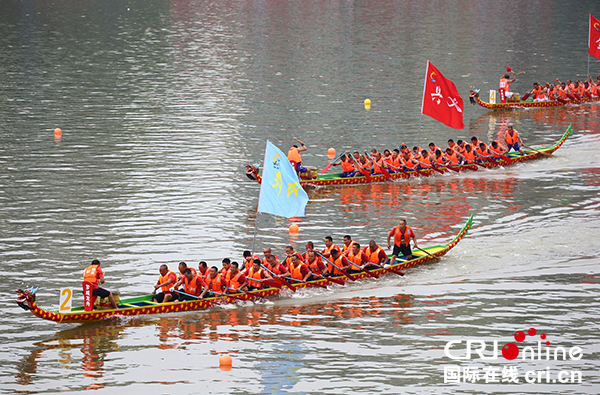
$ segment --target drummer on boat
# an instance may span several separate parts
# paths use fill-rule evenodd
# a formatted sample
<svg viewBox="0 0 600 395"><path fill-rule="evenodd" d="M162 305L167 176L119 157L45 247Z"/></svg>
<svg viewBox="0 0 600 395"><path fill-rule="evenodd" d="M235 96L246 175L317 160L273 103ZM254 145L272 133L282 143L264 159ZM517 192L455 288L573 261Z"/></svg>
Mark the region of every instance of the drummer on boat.
<svg viewBox="0 0 600 395"><path fill-rule="evenodd" d="M309 172L307 168L302 166L302 159L300 153L307 150L307 148L304 143L296 139L301 146L300 148L296 145L292 145L288 152L288 159L294 168L297 173L302 173Z"/></svg>
<svg viewBox="0 0 600 395"><path fill-rule="evenodd" d="M507 66L507 70L500 80L499 87L499 92L501 103L506 103L506 99L512 97L514 93L510 91L510 84L516 80L516 74L509 65ZM511 79L510 73L514 74Z"/></svg>
<svg viewBox="0 0 600 395"><path fill-rule="evenodd" d="M98 284L102 284L105 282L103 272L100 267L100 260L94 259L91 263L83 272L83 281L86 282L86 281L92 284L92 296L96 296L102 298L108 297L111 304L114 309L118 309L118 306L111 291L101 288L100 288Z"/></svg>

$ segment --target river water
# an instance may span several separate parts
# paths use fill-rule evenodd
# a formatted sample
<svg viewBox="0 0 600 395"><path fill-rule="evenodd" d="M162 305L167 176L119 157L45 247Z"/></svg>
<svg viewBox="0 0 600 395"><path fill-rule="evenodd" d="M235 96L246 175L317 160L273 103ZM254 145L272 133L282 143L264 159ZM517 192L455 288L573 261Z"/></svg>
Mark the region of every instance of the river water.
<svg viewBox="0 0 600 395"><path fill-rule="evenodd" d="M600 394L600 282L600 156L599 104L494 114L468 103L468 88L477 85L485 101L507 65L524 72L512 87L523 94L535 82L587 78L588 13L600 15L597 1L459 2L383 1L103 2L0 1L0 120L0 246L1 270L0 393L74 392L171 394L175 393L414 394ZM280 255L288 243L301 250L308 239L322 247L323 236L331 235L338 244L346 233L364 245L372 238L382 244L399 217L407 217L423 246L449 241L472 213L476 222L466 238L440 262L410 269L405 275L299 292L277 299L190 313L113 320L91 325L56 324L38 319L15 305L15 288L38 285L38 305L56 310L60 287L79 287L82 271L95 257L102 262L107 288L119 288L123 297L147 294L157 279L160 264L174 265L183 260L195 266L202 259L215 266L226 256L240 261L243 250L250 249L257 223L256 250L269 246ZM296 137L306 142L305 163L321 168L328 164L327 149L380 149L434 142L443 146L448 138L494 138L511 121L529 146L550 145L572 124L573 136L551 157L503 168L366 186L308 190L310 200L298 235L288 234L289 220L256 212L260 186L244 177L244 165L262 161L267 138L286 151ZM465 102L465 130L453 130L419 113L427 59L454 81ZM538 351L539 333L547 336L550 360L504 360L500 348L531 327L538 332L523 342ZM468 341L486 343L486 353L461 360ZM234 358L232 371L220 371L217 360L225 353ZM552 357L557 346L567 349L566 360ZM590 74L600 75L600 61L591 59ZM556 381L559 371L567 372L567 384ZM367 97L373 102L369 112L362 105ZM460 370L460 383L451 374Z"/></svg>

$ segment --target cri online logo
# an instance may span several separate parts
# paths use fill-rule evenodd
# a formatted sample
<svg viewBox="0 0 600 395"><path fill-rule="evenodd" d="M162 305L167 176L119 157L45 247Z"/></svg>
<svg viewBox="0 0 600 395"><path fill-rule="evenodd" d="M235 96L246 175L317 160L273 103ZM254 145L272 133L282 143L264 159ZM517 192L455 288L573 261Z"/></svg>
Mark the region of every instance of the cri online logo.
<svg viewBox="0 0 600 395"><path fill-rule="evenodd" d="M600 31L600 24L596 22L593 26L596 31Z"/></svg>
<svg viewBox="0 0 600 395"><path fill-rule="evenodd" d="M512 342L504 344L501 349L502 356L507 360L515 360L522 351L522 359L540 360L544 359L548 360L552 359L557 360L559 359L566 360L568 355L571 360L578 360L582 358L582 348L577 346L572 347L568 350L561 346L555 347L553 351L550 346L550 341L546 340L546 334L541 333L537 342L537 347L525 346L520 350L518 345ZM447 357L454 360L464 360L471 359L472 354L476 354L482 359L491 360L495 360L499 358L498 347L498 341L494 339L491 349L487 349L488 344L483 340L475 339L465 340L465 346L463 355L456 355L461 352L455 349L454 346L462 345L463 340L454 340L447 342L444 351ZM522 331L518 331L514 334L514 338L517 343L523 343L527 336L534 337L537 333L536 328L531 328L527 331L527 335ZM542 346L542 342L545 342L545 347ZM493 355L490 356L490 350Z"/></svg>
<svg viewBox="0 0 600 395"><path fill-rule="evenodd" d="M430 75L430 80L434 83L436 83L437 82L435 78L436 73L434 72L433 71Z"/></svg>

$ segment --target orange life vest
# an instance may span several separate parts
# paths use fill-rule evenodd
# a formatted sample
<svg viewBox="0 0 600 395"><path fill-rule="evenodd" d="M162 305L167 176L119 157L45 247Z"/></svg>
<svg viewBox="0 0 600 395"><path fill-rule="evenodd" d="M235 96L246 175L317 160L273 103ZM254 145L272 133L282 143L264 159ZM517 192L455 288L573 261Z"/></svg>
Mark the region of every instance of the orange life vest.
<svg viewBox="0 0 600 395"><path fill-rule="evenodd" d="M231 277L231 272L230 270L227 274L226 279L229 286L230 287L234 289L239 289L242 284L239 283L239 279L243 274L241 271L237 272L239 273L232 278Z"/></svg>
<svg viewBox="0 0 600 395"><path fill-rule="evenodd" d="M217 274L216 278L212 278L209 274L209 276L206 280L206 284L207 284L210 291L221 293L222 291L222 278L221 274Z"/></svg>
<svg viewBox="0 0 600 395"><path fill-rule="evenodd" d="M475 158L475 156L472 149L470 152L465 150L463 154L463 155L468 162L474 162Z"/></svg>
<svg viewBox="0 0 600 395"><path fill-rule="evenodd" d="M500 81L499 85L499 89L502 89L506 91L509 91L510 87L510 84L509 79L505 78L501 78Z"/></svg>
<svg viewBox="0 0 600 395"><path fill-rule="evenodd" d="M254 267L252 267L249 271L247 278L250 286L257 288L261 288L263 287L261 282L255 280L258 280L262 279L263 275L263 270L262 268L256 271L254 271Z"/></svg>
<svg viewBox="0 0 600 395"><path fill-rule="evenodd" d="M89 265L83 272L83 280L94 284L98 284L99 279L97 277L97 269L100 265Z"/></svg>
<svg viewBox="0 0 600 395"><path fill-rule="evenodd" d="M445 154L446 158L453 164L457 165L459 164L459 160L455 153L451 154L452 155ZM453 152L455 152L454 150Z"/></svg>
<svg viewBox="0 0 600 395"><path fill-rule="evenodd" d="M301 163L302 163L302 159L297 148L292 146L288 152L288 159L290 162Z"/></svg>
<svg viewBox="0 0 600 395"><path fill-rule="evenodd" d="M417 164L413 162L413 161L409 159L408 162L406 159L404 162L404 166L405 166L410 169L415 169L417 165Z"/></svg>
<svg viewBox="0 0 600 395"><path fill-rule="evenodd" d="M192 280L188 280L187 277L184 277L184 292L195 296L198 296L202 290L202 284L204 281L202 277L197 275L192 278ZM200 284L197 283L200 282Z"/></svg>
<svg viewBox="0 0 600 395"><path fill-rule="evenodd" d="M332 249L335 249L339 251L337 252L341 252L340 248L335 244L332 244L331 247L327 247L323 250L322 254L326 254L331 252Z"/></svg>
<svg viewBox="0 0 600 395"><path fill-rule="evenodd" d="M322 272L322 271L319 267L318 262L318 258L314 258L316 259L312 262L306 261L311 272L315 274L321 274Z"/></svg>
<svg viewBox="0 0 600 395"><path fill-rule="evenodd" d="M355 169L354 165L348 160L344 160L346 161L341 161L341 164L343 172L347 172L346 173L354 171Z"/></svg>
<svg viewBox="0 0 600 395"><path fill-rule="evenodd" d="M328 261L328 271L333 275L342 275L344 274L330 263ZM337 256L339 257L334 261L333 262L336 266L340 268L343 266L342 263L342 258L341 256Z"/></svg>
<svg viewBox="0 0 600 395"><path fill-rule="evenodd" d="M298 265L294 267L294 265L290 263L289 270L292 278L299 280L303 280L303 277L301 272L301 268L303 264L300 262L298 262Z"/></svg>
<svg viewBox="0 0 600 395"><path fill-rule="evenodd" d="M497 148L494 148L491 144L488 148L496 155L493 156L498 157L502 155L502 151L500 145L497 146Z"/></svg>
<svg viewBox="0 0 600 395"><path fill-rule="evenodd" d="M369 258L369 262L376 263L374 264L378 264L380 263L379 252L382 251L380 247L378 245L376 250L372 252L370 247L367 247L365 251L364 252L367 256Z"/></svg>
<svg viewBox="0 0 600 395"><path fill-rule="evenodd" d="M513 133L512 137L508 131L505 135L506 144L513 145L518 141L518 135L517 131L513 129Z"/></svg>
<svg viewBox="0 0 600 395"><path fill-rule="evenodd" d="M351 250L353 245L355 244L355 243L352 239L348 245L344 244L342 250L342 252L344 252L348 250Z"/></svg>
<svg viewBox="0 0 600 395"><path fill-rule="evenodd" d="M427 167L431 167L430 156L426 156L428 157L421 157L419 160L421 165Z"/></svg>
<svg viewBox="0 0 600 395"><path fill-rule="evenodd" d="M159 276L159 280L158 284L161 284L169 280L169 274L171 274L175 275L175 273L169 270L163 277L163 275ZM172 283L171 284L165 285L161 287L162 292L164 293L169 292L170 287L171 287L176 284Z"/></svg>
<svg viewBox="0 0 600 395"><path fill-rule="evenodd" d="M288 269L288 271L291 264L292 266L292 258L290 258L294 255L296 255L297 256L300 263L303 263L304 261L304 257L300 254L298 252L294 252L292 255L292 256L289 256L285 259L284 264Z"/></svg>
<svg viewBox="0 0 600 395"><path fill-rule="evenodd" d="M347 258L350 262L353 270L363 270L359 267L362 265L362 251L358 251L360 252L356 255L354 255L351 251L348 255Z"/></svg>
<svg viewBox="0 0 600 395"><path fill-rule="evenodd" d="M395 233L394 234L394 243L399 246L402 244L404 244L408 246L410 241L412 231L410 227L406 226L404 233L400 230L400 226L398 224L394 229Z"/></svg>

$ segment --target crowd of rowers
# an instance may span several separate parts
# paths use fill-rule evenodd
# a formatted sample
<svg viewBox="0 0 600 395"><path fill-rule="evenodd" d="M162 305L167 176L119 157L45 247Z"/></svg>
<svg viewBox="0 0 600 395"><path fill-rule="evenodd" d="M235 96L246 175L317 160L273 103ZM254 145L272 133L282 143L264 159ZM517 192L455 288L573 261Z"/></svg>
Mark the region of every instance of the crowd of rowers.
<svg viewBox="0 0 600 395"><path fill-rule="evenodd" d="M600 97L600 75L595 83L591 76L588 81L581 82L578 80L574 82L568 79L566 82L562 82L557 78L553 84L548 82L544 85L535 82L533 85L533 89L523 96L523 101L531 97L537 102L542 101L550 101L555 100L563 102L570 100L579 100L586 97L591 99Z"/></svg>
<svg viewBox="0 0 600 395"><path fill-rule="evenodd" d="M265 248L263 258L253 255L251 251L244 251L242 264L232 261L228 258L223 259L221 269L215 266L209 267L205 261L200 262L197 270L183 262L179 263L178 274L170 270L166 264L159 267L160 276L154 288L160 292L154 295L153 300L158 303L193 300L207 297L218 296L267 288L285 283L290 284L298 284L308 281L341 276L348 276L368 270L376 269L395 263L397 259L412 260L411 241L418 248L415 234L403 218L399 223L388 235L387 241L389 249L393 238L393 252L391 257L372 239L364 249L348 235L344 236L342 248L335 244L330 236L324 237L325 248L319 251L315 248L314 243L310 241L305 244L306 251L302 254L295 251L292 245L285 247L285 259L281 260L272 252L271 248Z"/></svg>
<svg viewBox="0 0 600 395"><path fill-rule="evenodd" d="M404 143L397 149L391 151L387 149L382 153L373 148L369 154L366 150L363 155L356 151L351 154L347 150L339 160L334 162L333 166L341 165L342 169L341 177L351 177L369 174L380 174L424 170L434 168L453 167L465 164L473 164L506 159L506 155L511 149L523 153L521 146L523 143L518 133L512 125L508 125L505 135L505 144L494 141L489 145L481 141L476 137L472 137L470 145L467 141L449 139L446 148L439 147L433 142L429 143L428 150L422 148L418 146L413 147L411 151Z"/></svg>

